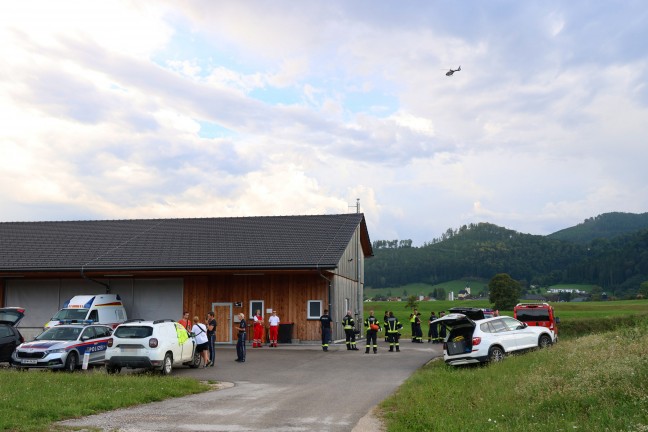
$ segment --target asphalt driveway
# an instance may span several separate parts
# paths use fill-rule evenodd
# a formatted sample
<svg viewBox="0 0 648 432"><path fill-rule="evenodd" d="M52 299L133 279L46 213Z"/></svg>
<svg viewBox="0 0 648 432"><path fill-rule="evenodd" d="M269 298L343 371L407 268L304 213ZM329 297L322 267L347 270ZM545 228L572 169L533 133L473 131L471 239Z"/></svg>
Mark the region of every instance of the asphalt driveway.
<svg viewBox="0 0 648 432"><path fill-rule="evenodd" d="M417 369L432 359L442 354L440 345L428 344L415 344L404 340L400 353L390 353L384 345L379 346L378 354L364 354L364 343L358 343L360 351L347 351L345 345L333 345L324 353L319 346L301 345L248 349L246 363L235 363L236 354L233 346L217 346L216 367L200 369L176 368L173 375L194 377L201 380L212 380L233 383L229 388L163 401L62 422L57 425L81 430L106 431L266 431L351 431L373 407L392 393Z"/></svg>

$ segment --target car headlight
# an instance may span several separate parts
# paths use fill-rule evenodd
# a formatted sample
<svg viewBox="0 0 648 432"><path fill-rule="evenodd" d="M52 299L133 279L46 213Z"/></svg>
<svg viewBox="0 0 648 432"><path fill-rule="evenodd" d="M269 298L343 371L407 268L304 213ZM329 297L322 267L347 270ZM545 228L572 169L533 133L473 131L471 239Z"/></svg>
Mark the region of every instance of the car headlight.
<svg viewBox="0 0 648 432"><path fill-rule="evenodd" d="M52 349L45 351L45 355L51 354L54 353L61 353L65 352L65 350L64 348L61 348L57 349Z"/></svg>

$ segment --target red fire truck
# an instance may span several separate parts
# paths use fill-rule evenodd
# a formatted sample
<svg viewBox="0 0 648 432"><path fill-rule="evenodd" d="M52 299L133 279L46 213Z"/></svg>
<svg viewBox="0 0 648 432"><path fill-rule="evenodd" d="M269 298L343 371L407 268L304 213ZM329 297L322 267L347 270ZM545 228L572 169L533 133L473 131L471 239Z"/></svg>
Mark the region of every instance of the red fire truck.
<svg viewBox="0 0 648 432"><path fill-rule="evenodd" d="M555 315L553 307L547 303L518 303L514 309L514 318L527 324L533 326L541 326L546 327L553 331L555 335L556 341L558 341L558 325L560 321Z"/></svg>

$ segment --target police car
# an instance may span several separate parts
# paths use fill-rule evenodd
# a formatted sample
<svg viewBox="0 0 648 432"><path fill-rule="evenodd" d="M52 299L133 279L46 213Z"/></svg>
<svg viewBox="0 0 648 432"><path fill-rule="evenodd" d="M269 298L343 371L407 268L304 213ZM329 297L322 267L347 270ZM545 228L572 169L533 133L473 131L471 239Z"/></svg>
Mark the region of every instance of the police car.
<svg viewBox="0 0 648 432"><path fill-rule="evenodd" d="M88 353L88 365L103 365L108 340L112 333L112 329L109 325L92 324L88 322L70 324L65 323L51 327L36 337L34 341L20 344L12 354L11 365L18 368L38 368L61 369L73 371L81 366L84 360L84 355Z"/></svg>

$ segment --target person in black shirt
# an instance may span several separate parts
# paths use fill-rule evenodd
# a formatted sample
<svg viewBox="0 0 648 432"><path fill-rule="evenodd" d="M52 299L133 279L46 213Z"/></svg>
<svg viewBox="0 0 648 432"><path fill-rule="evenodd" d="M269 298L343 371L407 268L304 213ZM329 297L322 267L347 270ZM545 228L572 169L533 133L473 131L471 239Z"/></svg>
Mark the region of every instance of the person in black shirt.
<svg viewBox="0 0 648 432"><path fill-rule="evenodd" d="M245 345L247 324L245 320L245 316L242 312L238 314L240 321L237 327L238 334L238 338L236 347L237 351L237 357L236 362L245 362L246 352L246 347Z"/></svg>
<svg viewBox="0 0 648 432"><path fill-rule="evenodd" d="M331 339L331 327L332 319L328 314L328 310L324 310L324 314L319 318L321 324L322 344L323 351L328 351L329 343Z"/></svg>
<svg viewBox="0 0 648 432"><path fill-rule="evenodd" d="M207 365L213 367L215 360L215 331L217 324L214 313L213 311L209 311L207 317L207 332L209 353L209 357L210 361Z"/></svg>

